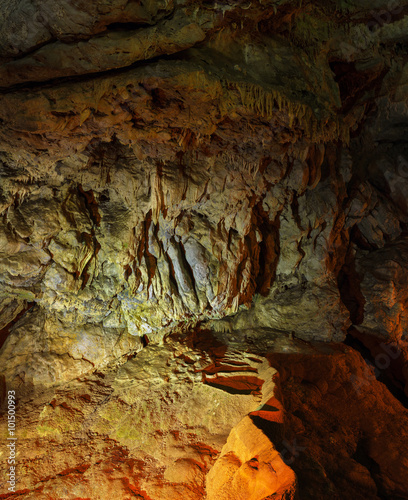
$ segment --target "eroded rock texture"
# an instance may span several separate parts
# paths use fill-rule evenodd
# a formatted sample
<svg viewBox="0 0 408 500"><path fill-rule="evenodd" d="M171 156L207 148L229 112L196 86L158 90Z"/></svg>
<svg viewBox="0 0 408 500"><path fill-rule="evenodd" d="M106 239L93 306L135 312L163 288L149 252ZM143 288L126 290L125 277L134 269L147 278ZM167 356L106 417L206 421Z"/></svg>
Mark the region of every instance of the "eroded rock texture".
<svg viewBox="0 0 408 500"><path fill-rule="evenodd" d="M246 2L99 0L93 2L60 0L4 0L0 6L0 373L2 396L15 389L22 429L16 492L9 491L2 475L1 498L111 498L180 499L353 498L408 498L405 421L408 392L407 283L408 229L407 64L408 2L376 1L316 1L274 0ZM298 439L304 452L298 453L292 441ZM5 447L0 452L6 474Z"/></svg>
<svg viewBox="0 0 408 500"><path fill-rule="evenodd" d="M161 346L151 345L121 365L111 366L104 372L95 372L42 393L41 398L27 401L19 418L25 423L19 444L22 451L20 455L21 489L26 490L25 498L109 498L200 499L205 496L205 477L230 434L250 420L248 415L276 399L273 379L276 373L265 358L220 347L208 351L169 341ZM241 498L264 498L284 487L283 493L294 488L296 480L293 471L284 462L267 437L258 429L263 438L264 455L259 450L259 436L255 435L256 449L249 449L249 456L243 456L238 449L235 461L241 460L256 478L241 477L240 489L245 488L253 495ZM260 469L247 464L254 456L259 457ZM213 498L221 498L218 486L212 486ZM41 449L50 451L51 457L38 450L39 438L42 442ZM69 441L74 448L68 455L65 445ZM252 493L259 490L259 484L264 484L262 496ZM239 498L234 494L225 498Z"/></svg>

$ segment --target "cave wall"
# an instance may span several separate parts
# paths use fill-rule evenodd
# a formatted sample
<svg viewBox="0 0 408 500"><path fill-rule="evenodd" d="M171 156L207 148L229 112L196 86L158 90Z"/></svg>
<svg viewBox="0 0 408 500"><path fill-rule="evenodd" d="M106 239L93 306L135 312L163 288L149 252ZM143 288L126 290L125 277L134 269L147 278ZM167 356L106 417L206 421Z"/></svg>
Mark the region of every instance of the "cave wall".
<svg viewBox="0 0 408 500"><path fill-rule="evenodd" d="M280 358L271 360L267 353L317 355L306 346L318 344L327 357L323 372L343 353L341 383L328 382L336 406L342 391L355 394L350 414L369 413L360 389L390 400L387 412L406 420L405 399L408 395L407 293L408 151L406 144L408 77L406 49L408 3L377 0L371 2L270 0L253 2L159 1L64 1L5 0L0 6L0 356L2 391L15 390L19 397L28 427L26 465L36 453L30 449L39 435L50 448L57 434L62 449L58 467L71 472L58 476L51 464L21 471L21 489L27 498L108 498L115 483L121 498L225 498L262 499L273 493L271 483L244 453L264 453L266 464L277 460L275 437L267 434L270 451L257 452L238 436L259 432L244 417L266 404L256 390L250 383L255 408L241 394L230 413L219 415L224 427L186 432L185 421L145 431L151 440L144 450L134 443L141 437L117 428L120 412L131 413L141 394L123 402L122 369L132 381L144 362L155 367L155 355L169 368L158 377L165 388L172 375L191 370L186 357L182 369L169 366L170 351L184 348L191 335L207 335L231 350L237 364L250 351L282 371ZM371 441L384 430L373 425L350 430L345 461L352 499L367 487L378 498L407 498L406 461L390 471L391 458L381 459ZM309 499L308 481L320 484L322 498L334 497L345 485L332 479L338 471L320 448L309 453L316 475L293 466L299 482L298 494ZM94 468L106 438L130 459L114 484L104 480L105 497L94 490L104 471ZM145 398L147 415L166 411L148 406L158 396L184 402L191 379L178 381L183 397L174 386ZM96 384L100 373L107 377L107 394L116 394L112 409L100 404L103 393L81 398L82 385ZM372 359L377 369L395 389L393 396L365 374L357 349ZM283 498L295 495L296 479L288 465L282 466L275 489ZM65 444L80 437L96 440L84 444L87 451L64 464ZM60 493L77 474L90 474L78 493ZM183 454L155 450L181 433ZM222 484L216 481L218 467L231 473ZM210 392L197 398L197 406L215 398ZM143 473L149 453L158 464ZM288 412L299 405L287 394ZM187 460L178 473L170 462ZM290 433L297 416L290 416L286 432ZM336 458L343 453L340 444L333 443ZM240 388L242 380L220 384ZM238 460L249 467L235 470ZM196 361L206 355L193 350ZM98 412L98 423L87 416ZM77 402L67 404L61 394ZM284 358L292 365L297 356ZM199 380L208 388L201 370ZM136 416L130 427L140 426Z"/></svg>

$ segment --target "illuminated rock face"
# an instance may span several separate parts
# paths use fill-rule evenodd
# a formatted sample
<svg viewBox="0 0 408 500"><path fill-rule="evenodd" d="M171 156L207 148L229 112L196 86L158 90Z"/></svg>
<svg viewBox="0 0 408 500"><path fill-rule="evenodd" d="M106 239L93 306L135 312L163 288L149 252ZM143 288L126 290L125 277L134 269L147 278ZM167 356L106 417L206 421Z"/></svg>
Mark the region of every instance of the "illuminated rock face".
<svg viewBox="0 0 408 500"><path fill-rule="evenodd" d="M208 500L230 500L235 499L260 500L273 495L277 498L289 498L290 489L294 495L296 481L294 471L286 465L278 452L271 445L270 441L261 430L256 427L248 415L236 426L232 430L225 445L221 451L221 455L207 476L206 487Z"/></svg>
<svg viewBox="0 0 408 500"><path fill-rule="evenodd" d="M2 0L0 8L0 392L15 388L26 429L19 487L27 498L181 498L236 499L293 498L296 489L303 498L363 497L365 487L373 498L407 498L406 465L395 436L405 443L403 406L408 392L407 304L408 152L406 141L408 68L405 56L408 2L334 0L310 3L278 0L253 2L143 1ZM301 434L306 421L312 436L323 422L323 437L316 446L306 439L304 458L285 459L290 431ZM363 413L369 425L346 423L345 447L331 442L331 428L341 416L343 396L355 420ZM366 395L388 425L377 425L360 395ZM317 391L335 403L334 417L329 403L320 414ZM297 370L294 354L302 353L309 375ZM284 358L302 381L286 379ZM365 368L355 349L372 358L373 368ZM328 459L323 443L334 445L336 461ZM313 369L314 349L318 349L321 374ZM372 371L393 390L394 397L373 378ZM313 384L309 405L301 399L310 388L302 379ZM285 401L280 397L276 371L280 373ZM78 454L68 452L70 442L78 443ZM40 458L56 452L55 464ZM348 344L347 364L339 353Z"/></svg>
<svg viewBox="0 0 408 500"><path fill-rule="evenodd" d="M275 397L276 387L274 381L276 373L265 358L223 346L202 348L179 343L168 339L162 346L150 345L129 360L46 391L33 403L28 394L20 414L19 464L22 474L19 487L31 491L40 498L60 498L89 497L102 500L110 495L125 499L131 490L152 499L200 499L205 497L205 478L221 449L232 446L239 459L247 461L248 454L259 457L259 472L253 480L247 477L248 467L243 465L235 476L233 488L259 492L247 498L262 498L278 490L282 484L287 490L294 486L295 474L284 463L266 435L252 423L248 414L259 413L258 408L268 408L265 404ZM77 447L69 454L63 445L70 442ZM53 461L44 456L44 449L53 450ZM217 464L222 462L222 458L216 462L216 475L222 475ZM215 490L208 498L221 498ZM42 444L38 450L38 438Z"/></svg>
<svg viewBox="0 0 408 500"><path fill-rule="evenodd" d="M359 353L338 344L316 344L312 347L301 341L277 341L267 360L258 354L242 352L243 346L250 351L251 345L240 343L241 352L232 343L228 346L207 334L169 338L160 346L150 344L135 356L117 361L104 369L36 393L19 396L18 445L19 492L26 499L133 498L161 500L186 498L192 500L296 498L296 490L302 498L324 498L331 494L336 498L402 498L406 497L407 445L406 428L408 424L406 411L382 383L367 375L368 369ZM0 472L4 478L7 465L2 459ZM1 434L6 435L6 420L2 418Z"/></svg>

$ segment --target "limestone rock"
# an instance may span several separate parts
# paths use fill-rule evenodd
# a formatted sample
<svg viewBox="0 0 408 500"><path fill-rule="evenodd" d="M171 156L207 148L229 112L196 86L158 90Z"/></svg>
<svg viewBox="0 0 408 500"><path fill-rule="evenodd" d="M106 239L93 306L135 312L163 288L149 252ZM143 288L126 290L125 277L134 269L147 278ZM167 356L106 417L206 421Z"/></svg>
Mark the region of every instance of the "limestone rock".
<svg viewBox="0 0 408 500"><path fill-rule="evenodd" d="M328 346L322 350L316 344L307 352L276 352L267 357L272 365L277 367L287 416L287 433L283 444L277 447L285 461L296 473L302 498L308 499L329 497L340 498L352 497L356 499L390 497L407 497L406 478L407 462L404 444L407 438L404 426L408 411L392 396L385 385L377 380L372 369L355 350L341 346ZM378 413L383 417L378 419Z"/></svg>
<svg viewBox="0 0 408 500"><path fill-rule="evenodd" d="M301 2L290 0L200 2L133 0L3 0L0 9L0 394L15 386L26 430L21 456L19 495L28 498L183 498L294 497L295 473L302 498L407 498L404 430L406 397L408 386L406 239L408 227L408 149L406 145L408 110L406 43L408 0L397 3L384 0ZM285 456L298 435L305 453L289 464ZM266 355L279 369L286 402L278 395L278 376L265 360ZM363 360L343 343L361 351L373 364L367 376Z"/></svg>
<svg viewBox="0 0 408 500"><path fill-rule="evenodd" d="M205 478L234 426L241 426L240 421L275 396L274 370L265 358L228 349L203 349L169 339L162 346L151 344L137 354L114 365L99 368L68 383L60 380L58 385L44 391L34 404L30 394L24 394L19 383L13 382L19 401L21 426L25 422L18 455L20 470L19 487L27 497L46 498L50 496L72 498L79 496L102 499L111 494L125 498L129 491L148 498L177 500L181 495L191 499L205 498ZM272 456L276 466L278 455L270 441L266 438L262 441L264 457ZM76 443L75 452L67 455L65 448L70 443ZM294 475L286 465L284 473L293 479ZM238 373L242 384L246 385L245 390L236 382ZM211 377L214 372L220 377L215 383ZM52 452L52 460L47 456L46 449Z"/></svg>
<svg viewBox="0 0 408 500"><path fill-rule="evenodd" d="M383 339L400 340L406 340L407 320L404 306L407 302L406 289L407 278L405 268L405 260L407 256L407 241L402 239L364 256L364 252L356 257L357 265L356 269L361 279L360 287L364 300L364 315L362 323L357 325L359 329Z"/></svg>
<svg viewBox="0 0 408 500"><path fill-rule="evenodd" d="M249 417L245 417L238 425L233 428L226 443L221 451L221 455L207 476L206 488L208 500L241 500L259 500L272 496L279 498L294 498L296 480L293 471L286 465L277 451L272 448L269 439L257 428ZM293 496L287 494L292 490Z"/></svg>

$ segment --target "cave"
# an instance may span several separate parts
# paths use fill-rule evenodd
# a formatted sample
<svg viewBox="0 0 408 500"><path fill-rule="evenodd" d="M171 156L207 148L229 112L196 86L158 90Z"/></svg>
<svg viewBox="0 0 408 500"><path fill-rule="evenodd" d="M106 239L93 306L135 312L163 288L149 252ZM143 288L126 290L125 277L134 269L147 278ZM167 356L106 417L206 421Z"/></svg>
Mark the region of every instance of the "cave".
<svg viewBox="0 0 408 500"><path fill-rule="evenodd" d="M408 0L0 0L0 499L38 500L408 500Z"/></svg>

